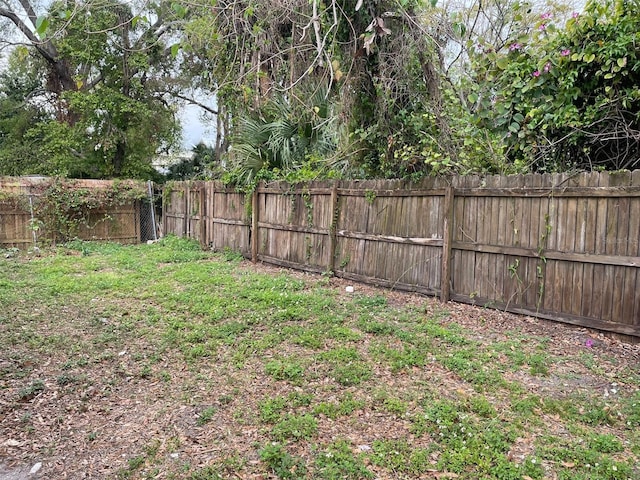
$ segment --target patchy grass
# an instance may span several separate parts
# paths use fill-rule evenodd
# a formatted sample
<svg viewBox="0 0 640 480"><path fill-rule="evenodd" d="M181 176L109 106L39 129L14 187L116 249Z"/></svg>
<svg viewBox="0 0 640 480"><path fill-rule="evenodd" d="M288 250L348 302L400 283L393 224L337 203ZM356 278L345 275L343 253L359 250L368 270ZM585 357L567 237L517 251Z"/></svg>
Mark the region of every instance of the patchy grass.
<svg viewBox="0 0 640 480"><path fill-rule="evenodd" d="M45 478L217 479L232 478L333 479L457 478L466 479L639 479L640 349L581 330L463 305L440 306L435 300L360 286L357 294L345 294L342 280L250 264L233 252L205 253L193 242L170 237L153 245L125 246L77 241L33 258L18 252L0 257L0 436L0 460L30 465L40 461Z"/></svg>

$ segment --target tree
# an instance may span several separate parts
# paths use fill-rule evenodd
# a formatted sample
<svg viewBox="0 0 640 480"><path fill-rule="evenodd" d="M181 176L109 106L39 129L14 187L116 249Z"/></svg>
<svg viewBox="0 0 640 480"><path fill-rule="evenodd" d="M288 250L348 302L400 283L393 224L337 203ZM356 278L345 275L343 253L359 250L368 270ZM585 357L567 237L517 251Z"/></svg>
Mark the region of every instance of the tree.
<svg viewBox="0 0 640 480"><path fill-rule="evenodd" d="M40 172L93 177L148 176L152 174L150 163L157 150L170 148L179 137L179 129L175 119L174 108L165 97L166 88L175 72L175 58L171 54L171 37L176 30L176 23L184 14L184 8L172 9L169 5L151 4L146 12L134 13L126 2L73 4L55 3L39 15L27 0L16 4L5 2L0 14L14 25L32 54L32 73L41 83L45 105L40 105L40 111L49 117L30 129L29 136L46 155L59 155L67 159L44 166ZM28 94L23 99L28 102L33 97Z"/></svg>
<svg viewBox="0 0 640 480"><path fill-rule="evenodd" d="M186 180L199 178L201 179L208 176L209 172L218 168L218 163L215 148L207 145L201 142L193 147L192 154L189 158L184 159L177 163L173 164L168 167L168 172L165 176L167 180L181 181Z"/></svg>
<svg viewBox="0 0 640 480"><path fill-rule="evenodd" d="M29 129L46 118L36 103L26 100L41 88L37 78L32 75L30 66L31 60L26 49L17 51L9 60L9 65L8 69L0 73L0 174L9 175L19 175L26 172L31 173L37 168L38 159L34 157L32 149L25 137Z"/></svg>
<svg viewBox="0 0 640 480"><path fill-rule="evenodd" d="M434 132L441 144L452 156L457 149L448 142L448 124L443 107L440 80L441 61L436 39L421 20L423 12L433 8L418 0L393 1L379 0L332 0L327 2L301 0L253 2L238 0L222 0L206 7L187 25L185 38L186 54L205 87L215 91L222 125L229 138L237 138L232 130L243 129L254 122L275 123L268 103L279 96L299 118L310 115L317 106L313 92L322 92L329 105L327 123L331 123L338 155L348 160L349 174L357 176L400 176L412 173L424 174L432 169L428 163L415 161L407 162L397 156L398 147L419 137L425 124ZM259 162L273 167L279 162ZM425 109L431 114L424 118Z"/></svg>

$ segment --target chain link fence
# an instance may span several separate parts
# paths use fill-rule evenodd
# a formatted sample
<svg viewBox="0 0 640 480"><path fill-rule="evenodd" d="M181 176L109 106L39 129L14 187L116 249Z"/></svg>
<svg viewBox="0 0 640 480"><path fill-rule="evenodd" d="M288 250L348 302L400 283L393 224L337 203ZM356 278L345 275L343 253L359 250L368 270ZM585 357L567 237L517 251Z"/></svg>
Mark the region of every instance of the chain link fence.
<svg viewBox="0 0 640 480"><path fill-rule="evenodd" d="M141 242L156 241L159 237L159 219L162 217L159 215L161 208L161 191L156 189L154 183L148 180L147 185L147 193L146 197L140 201L140 230Z"/></svg>

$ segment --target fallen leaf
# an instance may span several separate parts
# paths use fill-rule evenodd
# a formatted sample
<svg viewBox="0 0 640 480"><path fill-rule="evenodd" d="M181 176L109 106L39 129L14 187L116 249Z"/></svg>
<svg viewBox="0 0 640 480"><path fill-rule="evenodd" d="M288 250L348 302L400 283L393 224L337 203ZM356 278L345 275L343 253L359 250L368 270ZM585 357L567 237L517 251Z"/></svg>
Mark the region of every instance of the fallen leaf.
<svg viewBox="0 0 640 480"><path fill-rule="evenodd" d="M22 442L18 441L14 439L7 439L3 444L4 446L13 447L18 447L22 445Z"/></svg>

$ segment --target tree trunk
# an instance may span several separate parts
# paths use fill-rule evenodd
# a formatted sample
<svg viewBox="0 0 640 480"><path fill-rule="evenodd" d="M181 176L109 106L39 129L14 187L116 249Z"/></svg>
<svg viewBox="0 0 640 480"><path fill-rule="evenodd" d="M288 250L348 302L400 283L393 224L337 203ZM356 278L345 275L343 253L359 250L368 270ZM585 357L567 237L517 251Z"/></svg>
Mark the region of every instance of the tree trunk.
<svg viewBox="0 0 640 480"><path fill-rule="evenodd" d="M123 169L126 157L126 145L124 140L119 140L116 146L116 149L113 158L113 177L118 178L120 177Z"/></svg>

